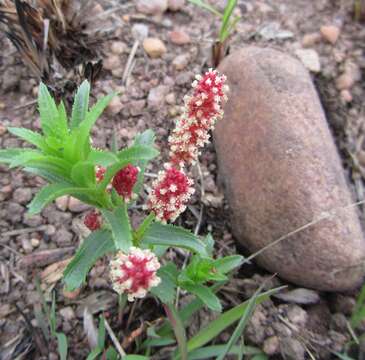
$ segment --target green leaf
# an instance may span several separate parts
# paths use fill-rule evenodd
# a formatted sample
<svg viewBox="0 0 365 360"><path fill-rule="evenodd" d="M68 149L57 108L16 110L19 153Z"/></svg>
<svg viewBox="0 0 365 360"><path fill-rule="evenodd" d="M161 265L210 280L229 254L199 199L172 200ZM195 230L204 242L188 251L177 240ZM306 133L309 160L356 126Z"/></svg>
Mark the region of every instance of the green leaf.
<svg viewBox="0 0 365 360"><path fill-rule="evenodd" d="M152 147L153 146L139 145L135 145L128 148L124 149L120 151L116 154L120 161L127 161L131 163L134 163L141 160L147 161L152 159L159 155L159 151Z"/></svg>
<svg viewBox="0 0 365 360"><path fill-rule="evenodd" d="M93 360L97 358L99 354L100 355L101 354L103 350L98 347L97 347L93 349L89 354L86 359L87 360Z"/></svg>
<svg viewBox="0 0 365 360"><path fill-rule="evenodd" d="M212 340L218 335L225 329L237 321L242 317L245 312L248 305L249 301L246 301L239 305L236 306L220 315L219 317L211 322L205 327L198 332L195 336L188 341L188 348L189 352L203 346ZM272 289L258 296L255 300L255 305L259 304L266 300L272 295L286 287L286 286Z"/></svg>
<svg viewBox="0 0 365 360"><path fill-rule="evenodd" d="M115 95L117 93L113 93L109 95L101 98L97 102L90 110L90 111L86 113L85 118L80 125L78 134L79 138L79 147L85 151L83 158L87 156L90 151L90 147L89 143L90 133L94 124Z"/></svg>
<svg viewBox="0 0 365 360"><path fill-rule="evenodd" d="M68 121L66 109L63 101L61 100L58 106L58 113L60 126L64 129L64 130L65 135L68 131Z"/></svg>
<svg viewBox="0 0 365 360"><path fill-rule="evenodd" d="M61 360L67 360L68 346L67 339L64 333L56 333L58 344L58 350L60 357Z"/></svg>
<svg viewBox="0 0 365 360"><path fill-rule="evenodd" d="M67 267L64 272L64 281L68 290L72 291L80 287L84 282L89 271L96 261L107 253L115 251L114 243L110 231L104 230L97 230L99 231L92 232L84 241Z"/></svg>
<svg viewBox="0 0 365 360"><path fill-rule="evenodd" d="M237 4L237 0L229 0L225 8L222 20L222 22L219 37L221 42L222 42L226 39L227 35L227 30L229 26L231 16Z"/></svg>
<svg viewBox="0 0 365 360"><path fill-rule="evenodd" d="M190 284L185 284L184 283L183 288L190 292L194 294L209 308L213 311L220 312L222 311L222 307L220 302L218 298L209 288L199 284L189 285Z"/></svg>
<svg viewBox="0 0 365 360"><path fill-rule="evenodd" d="M356 304L351 317L351 326L355 329L362 321L365 317L365 284L364 284L361 289L356 301Z"/></svg>
<svg viewBox="0 0 365 360"><path fill-rule="evenodd" d="M40 149L45 152L48 152L49 148L44 139L42 135L40 134L25 128L8 127L8 131L14 135L17 136Z"/></svg>
<svg viewBox="0 0 365 360"><path fill-rule="evenodd" d="M23 153L25 149L15 148L12 148L8 149L0 149L0 163L8 163L10 164L13 160L16 157Z"/></svg>
<svg viewBox="0 0 365 360"><path fill-rule="evenodd" d="M103 215L110 225L112 230L113 238L115 245L116 250L121 250L125 253L128 253L130 248L132 245L132 233L126 206L125 204L115 209L113 212L105 209L101 210Z"/></svg>
<svg viewBox="0 0 365 360"><path fill-rule="evenodd" d="M50 94L46 85L41 83L39 87L38 100L38 107L40 115L41 126L44 134L47 136L58 133L56 132L61 129L58 122L59 116L58 110L54 100Z"/></svg>
<svg viewBox="0 0 365 360"><path fill-rule="evenodd" d="M187 360L188 358L187 340L186 333L182 320L174 306L175 305L168 304L164 304L164 308L167 315L170 321L175 334L176 339L177 341L180 354L182 360Z"/></svg>
<svg viewBox="0 0 365 360"><path fill-rule="evenodd" d="M70 125L71 129L77 128L85 118L88 110L89 99L90 89L90 85L88 81L84 80L81 85L78 89L74 99L74 104L73 102L71 121Z"/></svg>
<svg viewBox="0 0 365 360"><path fill-rule="evenodd" d="M355 359L351 357L346 354L342 354L337 352L331 352L335 355L340 359L343 360L355 360Z"/></svg>
<svg viewBox="0 0 365 360"><path fill-rule="evenodd" d="M103 315L100 315L99 320L98 338L98 346L100 349L104 349L105 345L105 333L106 335L105 328L105 321Z"/></svg>
<svg viewBox="0 0 365 360"><path fill-rule="evenodd" d="M120 358L118 353L111 345L106 352L105 357L106 355L106 360L119 360ZM125 359L125 357L122 358Z"/></svg>
<svg viewBox="0 0 365 360"><path fill-rule="evenodd" d="M176 343L176 340L172 338L149 338L143 343L142 348L153 347L159 347L171 345Z"/></svg>
<svg viewBox="0 0 365 360"><path fill-rule="evenodd" d="M171 225L165 225L160 223L154 222L145 233L141 240L141 244L146 245L159 245L173 247L177 247L184 248L204 256L208 256L205 245L200 241L198 237L193 234L189 231L183 228Z"/></svg>
<svg viewBox="0 0 365 360"><path fill-rule="evenodd" d="M216 16L221 17L219 18L223 17L223 14L221 13L214 7L208 3L204 1L200 0L187 0L191 3L210 12Z"/></svg>
<svg viewBox="0 0 365 360"><path fill-rule="evenodd" d="M153 131L149 129L140 134L136 136L134 142L133 146L143 145L153 147L155 142L155 135ZM140 169L137 182L134 188L134 191L138 194L139 194L142 188L144 181L144 175L146 166L148 161L144 160L139 160L136 164Z"/></svg>
<svg viewBox="0 0 365 360"><path fill-rule="evenodd" d="M139 355L126 355L128 356L123 356L123 360L149 360L151 359L145 356Z"/></svg>
<svg viewBox="0 0 365 360"><path fill-rule="evenodd" d="M73 186L71 182L69 182L69 179L56 173L52 172L42 169L29 167L25 167L24 170L25 171L41 177L51 183L64 183L64 184L68 183L71 188Z"/></svg>
<svg viewBox="0 0 365 360"><path fill-rule="evenodd" d="M214 249L214 244L215 242L211 234L209 233L205 238L203 241L204 241L208 255L211 257L212 257Z"/></svg>
<svg viewBox="0 0 365 360"><path fill-rule="evenodd" d="M188 360L204 360L212 358L221 354L225 349L226 345L213 345L211 346L203 347L190 352L189 351ZM246 346L243 351L244 355L251 355L262 354L261 350L254 347ZM228 354L231 355L238 355L241 350L239 346L233 346L230 350Z"/></svg>
<svg viewBox="0 0 365 360"><path fill-rule="evenodd" d="M95 174L95 166L93 163L85 161L78 161L72 168L71 173L71 177L74 183L78 185L78 186L87 187L91 187L95 186L96 179Z"/></svg>
<svg viewBox="0 0 365 360"><path fill-rule="evenodd" d="M162 303L168 303L172 304L174 302L176 294L176 288L178 271L174 263L169 263L159 269L157 275L161 278L161 282L158 286L151 289L151 293L160 299Z"/></svg>
<svg viewBox="0 0 365 360"><path fill-rule="evenodd" d="M44 187L39 191L28 206L29 212L31 214L36 214L40 212L44 207L57 198L64 195L72 195L77 197L79 195L89 195L92 197L95 193L95 191L89 189L72 187L71 188L69 184L58 183L54 184L51 184Z"/></svg>
<svg viewBox="0 0 365 360"><path fill-rule="evenodd" d="M263 283L250 299L244 312L237 326L226 345L225 350L215 359L218 360L224 360L226 356L229 352L232 347L237 343L239 339L243 334L244 330L248 323L252 315L255 308L256 300L258 296L261 292L265 283Z"/></svg>
<svg viewBox="0 0 365 360"><path fill-rule="evenodd" d="M225 274L242 265L244 258L243 256L239 255L231 255L233 256L228 256L218 259L214 261L214 266L218 272Z"/></svg>
<svg viewBox="0 0 365 360"><path fill-rule="evenodd" d="M89 154L87 160L87 161L92 163L95 165L99 165L105 167L107 167L118 162L119 162L119 158L114 154L112 152L100 150L92 149Z"/></svg>

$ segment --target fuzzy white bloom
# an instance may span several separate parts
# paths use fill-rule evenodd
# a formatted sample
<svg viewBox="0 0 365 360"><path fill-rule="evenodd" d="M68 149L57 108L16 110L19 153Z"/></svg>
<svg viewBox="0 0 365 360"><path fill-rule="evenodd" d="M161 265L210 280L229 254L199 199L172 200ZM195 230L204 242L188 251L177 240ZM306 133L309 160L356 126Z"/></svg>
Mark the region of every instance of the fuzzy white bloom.
<svg viewBox="0 0 365 360"><path fill-rule="evenodd" d="M137 298L143 298L151 288L157 286L161 280L156 274L157 270L160 268L160 264L155 254L149 250L131 247L128 254L122 252L118 252L110 264L110 273L113 289L120 294L127 293L129 301L133 301Z"/></svg>

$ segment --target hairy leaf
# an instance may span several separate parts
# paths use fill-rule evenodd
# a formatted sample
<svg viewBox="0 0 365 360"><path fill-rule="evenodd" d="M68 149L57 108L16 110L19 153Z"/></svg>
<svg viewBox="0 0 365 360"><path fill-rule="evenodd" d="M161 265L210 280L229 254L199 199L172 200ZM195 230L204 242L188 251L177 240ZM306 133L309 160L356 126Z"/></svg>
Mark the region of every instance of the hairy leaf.
<svg viewBox="0 0 365 360"><path fill-rule="evenodd" d="M70 125L71 129L78 127L85 118L88 110L90 87L89 81L85 80L84 80L80 87L79 87L75 96L73 105L72 110L71 121Z"/></svg>

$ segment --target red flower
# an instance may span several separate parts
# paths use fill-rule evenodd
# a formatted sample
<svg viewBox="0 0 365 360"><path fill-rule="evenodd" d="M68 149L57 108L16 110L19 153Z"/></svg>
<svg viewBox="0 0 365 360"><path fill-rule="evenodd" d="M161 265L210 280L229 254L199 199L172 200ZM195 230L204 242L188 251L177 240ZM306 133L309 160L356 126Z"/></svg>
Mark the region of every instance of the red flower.
<svg viewBox="0 0 365 360"><path fill-rule="evenodd" d="M132 197L133 188L137 181L139 169L130 164L129 164L117 172L113 179L112 185L119 195L123 197L125 201L129 201Z"/></svg>
<svg viewBox="0 0 365 360"><path fill-rule="evenodd" d="M106 170L107 169L101 166L96 166L95 174L96 178L96 182L98 183L102 181L104 177Z"/></svg>
<svg viewBox="0 0 365 360"><path fill-rule="evenodd" d="M175 168L171 167L165 171L161 171L157 179L153 182L149 197L146 207L155 213L157 220L164 222L173 221L186 209L186 205L195 190L190 186L193 184L193 180L186 176L184 172Z"/></svg>
<svg viewBox="0 0 365 360"><path fill-rule="evenodd" d="M144 250L135 247L131 247L128 254L124 254L123 252L119 252L111 262L111 270L110 274L114 289L118 294L128 293L128 301L132 301L136 298L143 298L150 289L152 287L157 286L160 282L160 278L156 275L156 271L160 268L160 264L155 254L148 249Z"/></svg>
<svg viewBox="0 0 365 360"><path fill-rule="evenodd" d="M98 212L94 210L93 210L87 214L84 219L84 223L86 227L93 231L100 229L101 225L101 218Z"/></svg>
<svg viewBox="0 0 365 360"><path fill-rule="evenodd" d="M224 84L227 78L223 75L219 75L216 70L210 70L203 76L197 75L195 80L192 85L194 89L193 95L185 98L185 111L183 115L176 123L176 127L169 138L170 152L170 160L172 164L182 167L186 164L194 164L199 156L199 149L209 142L209 131L214 129L215 123L217 119L223 117L222 102L226 100L226 94L229 88Z"/></svg>

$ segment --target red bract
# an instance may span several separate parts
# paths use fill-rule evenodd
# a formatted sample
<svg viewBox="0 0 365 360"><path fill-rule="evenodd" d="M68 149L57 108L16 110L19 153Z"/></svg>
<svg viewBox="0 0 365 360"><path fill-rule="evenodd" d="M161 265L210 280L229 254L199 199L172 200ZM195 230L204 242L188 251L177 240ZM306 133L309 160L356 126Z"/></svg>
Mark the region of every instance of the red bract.
<svg viewBox="0 0 365 360"><path fill-rule="evenodd" d="M133 188L137 181L139 169L130 164L129 164L117 172L113 179L112 184L113 188L116 190L119 195L123 197L125 201L129 201L132 197Z"/></svg>
<svg viewBox="0 0 365 360"><path fill-rule="evenodd" d="M104 177L106 170L104 167L100 166L96 166L95 177L96 175L96 182L98 183L102 181Z"/></svg>
<svg viewBox="0 0 365 360"><path fill-rule="evenodd" d="M172 164L182 167L186 165L195 163L199 155L199 149L209 142L209 131L214 129L215 123L217 119L223 117L222 102L227 99L226 94L229 88L224 84L227 78L223 75L219 75L216 70L210 70L203 76L197 75L195 80L192 85L194 89L193 95L185 97L185 110L183 115L177 122L172 134L169 138L170 152L170 160Z"/></svg>
<svg viewBox="0 0 365 360"><path fill-rule="evenodd" d="M149 197L147 204L147 208L154 212L156 216L156 219L162 222L173 221L186 209L186 205L195 190L190 186L193 185L193 180L188 177L183 171L170 167L165 171L160 171L157 179L153 182Z"/></svg>
<svg viewBox="0 0 365 360"><path fill-rule="evenodd" d="M99 214L94 210L93 210L87 214L84 219L84 223L86 227L93 231L100 229L101 225L101 219Z"/></svg>
<svg viewBox="0 0 365 360"><path fill-rule="evenodd" d="M124 293L128 294L128 300L132 301L136 298L143 298L151 287L157 286L160 282L160 278L156 276L156 272L160 267L160 265L156 255L149 250L144 250L135 247L131 247L128 254L124 254L123 252L119 252L111 262L111 272L110 272L114 290L120 294Z"/></svg>

